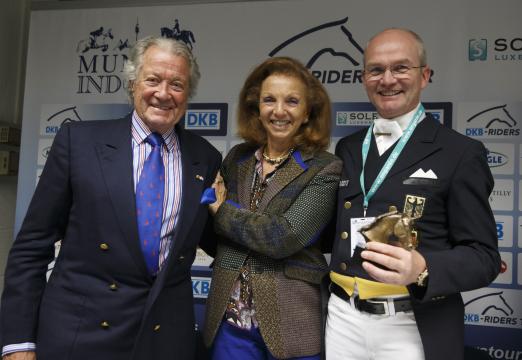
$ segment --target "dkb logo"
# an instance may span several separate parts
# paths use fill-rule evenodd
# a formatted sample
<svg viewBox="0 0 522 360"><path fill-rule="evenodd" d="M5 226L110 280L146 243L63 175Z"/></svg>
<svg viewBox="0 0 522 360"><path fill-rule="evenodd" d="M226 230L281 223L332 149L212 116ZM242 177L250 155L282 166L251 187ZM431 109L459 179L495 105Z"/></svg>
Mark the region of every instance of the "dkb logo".
<svg viewBox="0 0 522 360"><path fill-rule="evenodd" d="M195 104L190 104L181 122L185 128L194 131L203 136L215 136L217 135L222 136L226 135L227 127L228 104L224 103L193 103Z"/></svg>
<svg viewBox="0 0 522 360"><path fill-rule="evenodd" d="M207 277L194 277L193 275L192 280L192 289L194 298L207 298L210 290L211 279Z"/></svg>
<svg viewBox="0 0 522 360"><path fill-rule="evenodd" d="M186 128L189 129L215 129L213 130L219 129L220 111L218 110L188 110L186 116Z"/></svg>

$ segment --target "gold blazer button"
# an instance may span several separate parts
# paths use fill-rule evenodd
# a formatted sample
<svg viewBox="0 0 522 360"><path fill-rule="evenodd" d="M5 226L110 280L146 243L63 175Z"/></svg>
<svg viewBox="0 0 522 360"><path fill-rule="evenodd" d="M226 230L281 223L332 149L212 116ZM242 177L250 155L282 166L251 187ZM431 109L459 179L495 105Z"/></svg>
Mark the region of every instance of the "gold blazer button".
<svg viewBox="0 0 522 360"><path fill-rule="evenodd" d="M106 321L102 321L104 322L100 322L102 323L100 324L102 328L107 329L110 327L109 323Z"/></svg>
<svg viewBox="0 0 522 360"><path fill-rule="evenodd" d="M341 239L345 240L348 239L349 235L348 232L344 231L342 232L341 233Z"/></svg>
<svg viewBox="0 0 522 360"><path fill-rule="evenodd" d="M159 325L161 324L156 324L153 329L156 333L157 332L159 331L161 326Z"/></svg>
<svg viewBox="0 0 522 360"><path fill-rule="evenodd" d="M346 201L344 204L344 208L346 209L350 209L352 205L350 201Z"/></svg>
<svg viewBox="0 0 522 360"><path fill-rule="evenodd" d="M347 269L347 264L343 262L340 264L340 268L342 271L346 271Z"/></svg>
<svg viewBox="0 0 522 360"><path fill-rule="evenodd" d="M114 283L113 283L109 285L109 289L113 291L117 290L118 288L118 286Z"/></svg>
<svg viewBox="0 0 522 360"><path fill-rule="evenodd" d="M108 250L109 249L109 245L105 243L101 243L99 246L100 249L104 251Z"/></svg>

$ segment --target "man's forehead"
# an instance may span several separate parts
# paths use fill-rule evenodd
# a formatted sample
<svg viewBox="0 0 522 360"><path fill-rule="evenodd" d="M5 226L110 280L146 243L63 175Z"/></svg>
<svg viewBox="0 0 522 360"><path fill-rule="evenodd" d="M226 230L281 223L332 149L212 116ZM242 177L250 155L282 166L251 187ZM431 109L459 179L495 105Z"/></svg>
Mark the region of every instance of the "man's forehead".
<svg viewBox="0 0 522 360"><path fill-rule="evenodd" d="M143 62L167 60L171 61L175 58L175 61L182 62L187 65L189 63L188 59L180 54L178 54L167 48L162 47L154 45L146 49L144 53L142 58Z"/></svg>
<svg viewBox="0 0 522 360"><path fill-rule="evenodd" d="M395 40L404 41L415 41L414 35L408 31L401 29L389 29L381 32L375 35L370 39L369 43L376 41L391 41Z"/></svg>
<svg viewBox="0 0 522 360"><path fill-rule="evenodd" d="M376 62L387 61L391 61L395 63L413 61L418 60L419 54L418 44L410 34L403 32L398 33L385 34L381 34L373 38L369 43L364 54L366 64Z"/></svg>
<svg viewBox="0 0 522 360"><path fill-rule="evenodd" d="M141 72L145 71L149 72L154 71L158 71L169 70L181 75L188 75L190 71L189 67L189 63L185 57L171 53L167 51L163 51L160 53L156 52L150 56L144 56L142 64Z"/></svg>

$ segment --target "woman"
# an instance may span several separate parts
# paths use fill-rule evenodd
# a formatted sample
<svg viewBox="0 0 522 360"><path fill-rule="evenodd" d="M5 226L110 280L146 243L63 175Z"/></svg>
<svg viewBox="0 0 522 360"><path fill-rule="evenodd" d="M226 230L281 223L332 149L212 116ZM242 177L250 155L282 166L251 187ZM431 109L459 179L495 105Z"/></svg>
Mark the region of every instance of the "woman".
<svg viewBox="0 0 522 360"><path fill-rule="evenodd" d="M223 163L221 171L224 182L219 177L214 184L217 200L209 208L214 217L215 232L220 236L214 266L211 290L207 302L207 312L204 336L207 346L213 345L213 359L318 359L321 348L321 310L319 284L328 267L320 249L320 233L333 214L342 162L325 150L329 144L330 126L330 102L326 91L316 78L299 62L290 58L281 57L269 59L256 67L248 77L240 93L238 116L239 136L247 142L232 148Z"/></svg>

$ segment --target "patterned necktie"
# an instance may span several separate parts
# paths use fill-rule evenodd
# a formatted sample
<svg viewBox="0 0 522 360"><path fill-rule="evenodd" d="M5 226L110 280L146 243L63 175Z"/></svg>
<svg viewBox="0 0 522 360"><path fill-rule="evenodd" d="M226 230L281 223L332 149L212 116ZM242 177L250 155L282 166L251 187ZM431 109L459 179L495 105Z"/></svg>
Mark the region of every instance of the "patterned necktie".
<svg viewBox="0 0 522 360"><path fill-rule="evenodd" d="M163 209L164 189L165 176L164 173L164 166L162 158L162 149L163 139L159 133L152 133L144 140L153 146L152 151L145 162L136 188L136 199L137 219L139 236L141 247L149 273L153 275L158 272L159 264L159 250L160 244Z"/></svg>

